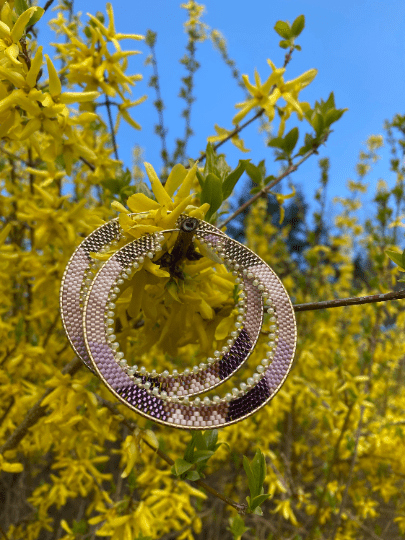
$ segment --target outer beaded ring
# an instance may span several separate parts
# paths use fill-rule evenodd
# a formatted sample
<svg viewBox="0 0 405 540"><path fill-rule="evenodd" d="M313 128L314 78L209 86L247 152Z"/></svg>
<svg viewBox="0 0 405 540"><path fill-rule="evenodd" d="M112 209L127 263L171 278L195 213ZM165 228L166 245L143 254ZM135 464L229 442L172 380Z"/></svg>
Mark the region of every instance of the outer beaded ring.
<svg viewBox="0 0 405 540"><path fill-rule="evenodd" d="M99 228L83 241L69 261L62 281L61 294L61 309L64 326L72 346L88 367L98 375L117 398L138 413L157 422L174 427L190 429L210 429L235 423L251 415L273 398L285 380L292 366L296 343L296 329L294 311L284 286L268 265L253 252L212 225L200 220L194 237L213 248L224 263L234 274L241 290L238 321L226 347L198 366L179 374L174 369L172 374L147 373L143 367L127 366L112 331L114 302L123 280L131 275L132 267L137 267L144 257L153 257L160 246L165 231L160 231L154 235L145 235L121 248L101 267L93 280L88 273L91 260L88 253L102 250L105 246L120 238L121 232L117 220L113 220ZM189 398L212 389L231 377L242 365L254 349L262 327L264 308L270 313L272 323L269 344L272 349L257 367L255 375L223 397ZM186 217L180 216L178 224Z"/></svg>

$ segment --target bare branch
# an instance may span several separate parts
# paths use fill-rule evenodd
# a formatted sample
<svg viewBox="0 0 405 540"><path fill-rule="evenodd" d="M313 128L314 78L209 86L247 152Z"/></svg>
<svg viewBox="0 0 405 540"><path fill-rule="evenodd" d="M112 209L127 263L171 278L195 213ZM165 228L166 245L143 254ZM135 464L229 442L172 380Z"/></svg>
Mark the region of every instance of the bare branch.
<svg viewBox="0 0 405 540"><path fill-rule="evenodd" d="M309 303L294 305L294 311L297 312L325 309L355 305L360 305L370 303L384 302L391 300L399 300L405 298L405 288L404 290L392 292L384 294L379 294L361 297L352 297L327 301Z"/></svg>

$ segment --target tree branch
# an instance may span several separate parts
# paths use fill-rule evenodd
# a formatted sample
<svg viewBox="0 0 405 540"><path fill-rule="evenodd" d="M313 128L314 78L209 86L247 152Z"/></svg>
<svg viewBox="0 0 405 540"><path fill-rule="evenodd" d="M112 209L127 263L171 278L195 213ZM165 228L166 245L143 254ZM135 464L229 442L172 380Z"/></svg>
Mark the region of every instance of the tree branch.
<svg viewBox="0 0 405 540"><path fill-rule="evenodd" d="M119 160L118 151L116 141L114 128L111 110L111 103L107 94L105 102L107 110L109 122L110 130L113 146L115 158L118 162Z"/></svg>
<svg viewBox="0 0 405 540"><path fill-rule="evenodd" d="M294 305L294 311L297 312L325 309L354 305L360 305L370 303L384 302L391 300L399 300L405 298L405 289L400 291L396 291L384 294L379 294L361 297L352 297L327 301L309 303Z"/></svg>
<svg viewBox="0 0 405 540"><path fill-rule="evenodd" d="M308 159L312 155L317 152L318 148L327 140L328 134L326 134L319 142L316 146L309 151L296 163L291 165L281 174L266 186L264 187L247 201L243 204L230 216L224 221L218 225L218 228L222 228L238 215L246 210L251 204L264 195L267 195L268 192L283 179L291 174L291 173L296 171L300 165Z"/></svg>

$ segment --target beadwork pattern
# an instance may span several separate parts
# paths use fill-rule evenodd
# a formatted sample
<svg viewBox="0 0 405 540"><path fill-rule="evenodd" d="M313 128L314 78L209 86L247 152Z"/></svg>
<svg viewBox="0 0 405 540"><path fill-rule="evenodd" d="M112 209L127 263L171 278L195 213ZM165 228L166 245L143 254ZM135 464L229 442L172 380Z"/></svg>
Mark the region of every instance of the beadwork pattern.
<svg viewBox="0 0 405 540"><path fill-rule="evenodd" d="M201 364L180 374L175 370L171 373L147 372L144 367L128 366L113 333L115 299L120 291L119 287L143 261L146 256L152 258L161 248L164 230L152 235L145 235L121 248L104 263L94 277L95 267L89 253L105 250L120 239L122 233L117 220L112 220L99 228L86 238L75 251L68 263L62 281L60 297L62 320L68 337L76 353L91 370L100 377L113 394L130 408L152 420L174 427L189 429L208 429L233 424L251 415L271 400L284 382L292 366L296 343L296 326L293 308L284 286L268 265L251 250L229 237L212 225L200 220L194 238L213 249L219 258L235 276L240 290L238 323L228 340L228 345ZM269 340L270 351L257 367L253 376L223 397L190 398L217 387L232 376L246 361L256 345L262 327L264 310L268 311L272 325ZM180 216L177 226L187 217Z"/></svg>

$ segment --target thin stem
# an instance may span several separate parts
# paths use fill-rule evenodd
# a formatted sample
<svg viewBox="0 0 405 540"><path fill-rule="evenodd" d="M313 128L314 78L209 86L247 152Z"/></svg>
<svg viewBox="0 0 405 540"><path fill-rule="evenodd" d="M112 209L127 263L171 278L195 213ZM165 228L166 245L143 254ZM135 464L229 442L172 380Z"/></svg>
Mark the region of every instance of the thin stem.
<svg viewBox="0 0 405 540"><path fill-rule="evenodd" d="M405 298L405 288L404 290L392 292L384 294L379 294L361 297L352 297L327 301L309 303L294 305L294 311L298 312L323 309L327 309L352 305L360 305L370 303L384 302L391 300L399 300Z"/></svg>
<svg viewBox="0 0 405 540"><path fill-rule="evenodd" d="M243 204L230 216L224 221L218 225L218 229L223 227L232 220L238 215L243 212L253 203L258 199L264 195L267 195L268 192L284 178L290 175L291 173L296 171L300 165L306 161L310 156L317 152L319 146L325 142L329 134L326 134L320 141L297 162L289 166L284 172L263 188L247 201Z"/></svg>
<svg viewBox="0 0 405 540"><path fill-rule="evenodd" d="M112 140L115 158L118 162L120 160L119 159L116 141L114 128L111 110L111 103L109 99L108 95L106 95L106 100L105 102L107 110L109 122L110 131Z"/></svg>
<svg viewBox="0 0 405 540"><path fill-rule="evenodd" d="M28 162L19 156L16 155L12 153L0 146L0 151L13 159L21 162L27 166L30 166Z"/></svg>
<svg viewBox="0 0 405 540"><path fill-rule="evenodd" d="M96 168L94 165L89 162L86 158L82 157L78 158L85 164L94 172Z"/></svg>

